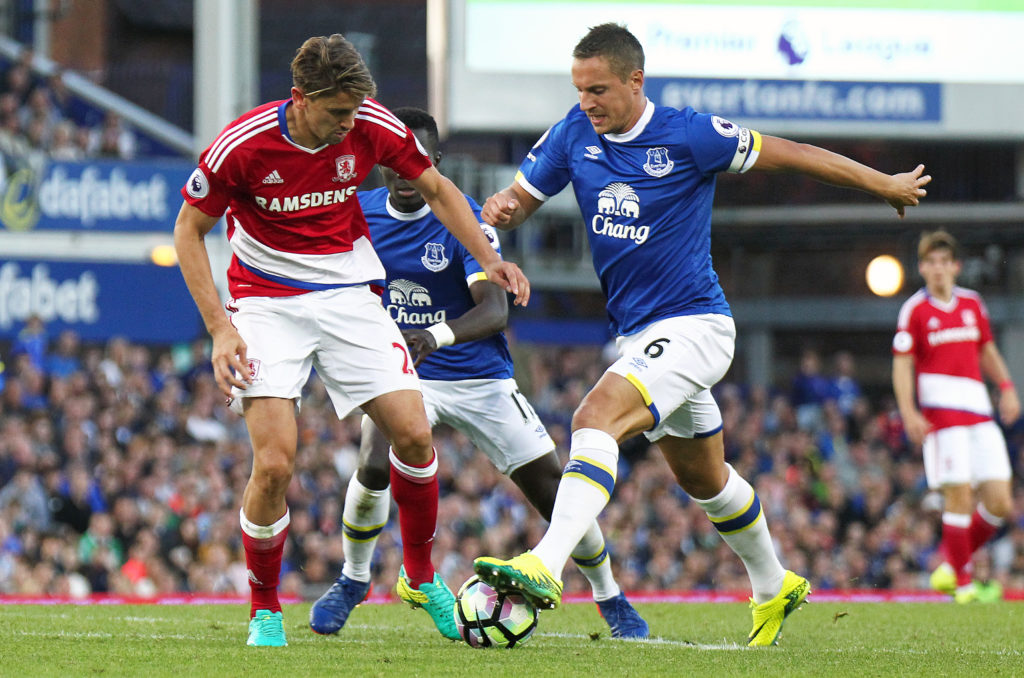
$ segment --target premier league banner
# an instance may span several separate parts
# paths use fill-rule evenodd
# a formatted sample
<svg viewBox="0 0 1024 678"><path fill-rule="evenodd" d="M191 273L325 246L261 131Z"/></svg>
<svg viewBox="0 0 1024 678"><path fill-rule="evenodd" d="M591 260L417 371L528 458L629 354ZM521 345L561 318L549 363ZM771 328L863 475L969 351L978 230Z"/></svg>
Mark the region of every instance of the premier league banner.
<svg viewBox="0 0 1024 678"><path fill-rule="evenodd" d="M442 123L452 130L542 132L577 103L576 93L567 85L574 46L590 27L609 21L626 24L645 49L645 93L655 104L716 114L767 134L832 137L1024 139L1024 3L1020 0L723 0L558 0L446 0L448 29L428 35L428 47L450 55L443 70L431 73L432 83L449 104ZM530 40L525 49L520 31L493 31L492 26L530 25ZM523 92L530 92L531 106L522 106Z"/></svg>
<svg viewBox="0 0 1024 678"><path fill-rule="evenodd" d="M122 336L134 342L171 343L194 340L202 330L193 302L177 267L161 267L150 264L128 264L8 260L0 259L0 339L11 339L23 326L27 318L35 314L44 321L51 336L55 336L64 329L74 329L85 341L103 341L112 336Z"/></svg>
<svg viewBox="0 0 1024 678"><path fill-rule="evenodd" d="M15 232L38 230L91 231L171 232L174 220L182 202L179 191L194 168L194 163L184 160L126 162L111 160L100 160L81 162L34 162L30 159L5 156L0 178L0 228Z"/></svg>

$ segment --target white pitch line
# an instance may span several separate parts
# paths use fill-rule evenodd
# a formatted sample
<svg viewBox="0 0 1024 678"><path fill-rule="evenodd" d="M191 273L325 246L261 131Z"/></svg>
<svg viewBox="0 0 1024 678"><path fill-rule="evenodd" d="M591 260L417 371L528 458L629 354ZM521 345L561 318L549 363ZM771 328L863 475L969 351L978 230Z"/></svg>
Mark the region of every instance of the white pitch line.
<svg viewBox="0 0 1024 678"><path fill-rule="evenodd" d="M159 623L180 623L180 619L132 615L121 616L103 617L112 621L138 622ZM35 617L35 613L29 613L27 607L24 608L13 607L4 609L4 617L13 617L17 616L26 617ZM47 619L52 620L56 619L63 620L77 620L85 618L86 614L61 613L55 614L47 615ZM201 620L204 618L198 617L190 617L191 621Z"/></svg>
<svg viewBox="0 0 1024 678"><path fill-rule="evenodd" d="M831 653L866 652L877 654L906 655L923 655L932 654L934 650L923 648L896 648L859 646L855 647L819 647L817 651L823 651ZM993 655L1019 657L1024 656L1024 651L1013 649L994 649L958 648L957 652L962 655L985 656Z"/></svg>
<svg viewBox="0 0 1024 678"><path fill-rule="evenodd" d="M655 646L665 646L675 648L682 647L703 650L745 650L749 648L733 643L724 642L720 644L707 644L653 637L645 639L601 638L602 641L610 641L618 643L631 643ZM588 640L592 637L588 634L578 634L555 632L537 632L536 637L544 637Z"/></svg>
<svg viewBox="0 0 1024 678"><path fill-rule="evenodd" d="M720 644L711 644L695 643L687 641L680 641L656 637L645 639L626 639L602 637L601 641L609 641L617 643L629 643L676 648L682 647L703 650L724 650L729 651L750 649L737 644L724 641ZM556 638L575 640L591 640L591 634L553 632L543 632L537 631L535 637ZM355 628L369 630L383 630L392 628L384 625L364 624L347 624L345 628Z"/></svg>
<svg viewBox="0 0 1024 678"><path fill-rule="evenodd" d="M63 630L49 632L17 630L13 635L27 637L51 637L75 639L109 639L174 640L195 641L199 639L194 635L153 633L149 634L127 634L91 631L87 632L74 632ZM673 640L656 637L642 640L628 639L601 639L617 642L640 644L653 647L682 648L710 651L747 651L752 649L733 643L709 644ZM840 654L849 652L908 656L928 654L930 650L914 648L859 647L838 647L830 648L820 647L815 651ZM975 656L1024 657L1024 651L1012 649L979 650L965 647L960 653ZM538 637L574 640L590 640L590 634L581 634L554 632L537 632ZM289 644L302 644L320 642L319 637L311 634L298 634L289 638ZM383 630L392 628L384 625L352 624L348 627L370 630ZM123 617L124 620L153 621L178 621L147 618Z"/></svg>
<svg viewBox="0 0 1024 678"><path fill-rule="evenodd" d="M118 639L167 640L196 640L196 636L180 634L116 634L105 632L83 632L55 631L51 632L41 631L28 631L21 630L13 632L17 635L31 637L53 637L77 639L87 638Z"/></svg>

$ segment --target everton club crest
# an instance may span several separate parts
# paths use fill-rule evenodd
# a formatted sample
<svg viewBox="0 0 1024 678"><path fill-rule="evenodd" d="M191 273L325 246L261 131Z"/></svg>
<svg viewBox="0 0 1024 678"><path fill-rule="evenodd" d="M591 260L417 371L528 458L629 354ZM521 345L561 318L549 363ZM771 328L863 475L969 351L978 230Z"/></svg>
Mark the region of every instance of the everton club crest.
<svg viewBox="0 0 1024 678"><path fill-rule="evenodd" d="M433 272L438 272L446 268L449 264L449 260L444 252L444 243L427 243L425 246L425 253L421 258L422 264L429 270Z"/></svg>
<svg viewBox="0 0 1024 678"><path fill-rule="evenodd" d="M336 168L337 176L331 179L332 181L344 183L353 179L356 175L356 165L354 155L344 155L336 158Z"/></svg>
<svg viewBox="0 0 1024 678"><path fill-rule="evenodd" d="M664 147L657 147L647 149L647 160L643 167L646 173L655 177L661 177L669 173L674 166L674 162L668 157L668 150Z"/></svg>

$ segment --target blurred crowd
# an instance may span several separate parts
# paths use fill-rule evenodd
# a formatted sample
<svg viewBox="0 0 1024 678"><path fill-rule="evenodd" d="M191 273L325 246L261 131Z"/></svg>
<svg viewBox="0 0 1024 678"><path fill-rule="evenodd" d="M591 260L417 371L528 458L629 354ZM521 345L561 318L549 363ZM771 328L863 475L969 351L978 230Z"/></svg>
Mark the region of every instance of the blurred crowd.
<svg viewBox="0 0 1024 678"><path fill-rule="evenodd" d="M155 349L118 338L87 346L70 330L51 337L42 322L32 317L14 340L0 351L0 594L84 596L104 592L146 596L179 592L249 594L237 513L252 461L244 421L229 411L214 383L204 340L190 346ZM889 397L873 403L862 394L850 355L827 356L830 368L823 371L821 356L809 350L792 382L769 391L724 382L715 391L723 413L728 460L758 488L784 566L807 574L817 589L927 589L927 574L936 564L940 502L925 487L920 455L907 446L895 407ZM627 590L750 590L743 568L699 508L680 491L661 455L640 436L623 444L616 490L601 518L620 584ZM299 416L299 449L288 498L292 519L282 578L282 592L314 600L339 573L343 558L341 516L345 488L357 461L359 417L336 418L323 385L314 376L305 392ZM512 556L539 540L545 525L512 485L459 432L437 428L441 497L434 560L443 577L455 588L471 574L472 559L481 554ZM600 348L527 346L512 341L521 387L546 422L564 457L571 413L612 357ZM980 557L976 576L997 579L1008 589L1024 589L1024 486L1017 480L1015 517ZM394 513L374 555L374 588L379 593L393 588L401 559L399 531ZM1024 477L1020 429L1008 434L1017 479ZM587 591L586 581L570 563L564 573L567 592Z"/></svg>
<svg viewBox="0 0 1024 678"><path fill-rule="evenodd" d="M60 71L45 79L35 76L30 66L32 53L26 50L20 59L0 68L0 154L19 159L39 152L57 161L77 161L98 157L128 160L135 157L137 143L135 135L115 112L103 113L68 91Z"/></svg>

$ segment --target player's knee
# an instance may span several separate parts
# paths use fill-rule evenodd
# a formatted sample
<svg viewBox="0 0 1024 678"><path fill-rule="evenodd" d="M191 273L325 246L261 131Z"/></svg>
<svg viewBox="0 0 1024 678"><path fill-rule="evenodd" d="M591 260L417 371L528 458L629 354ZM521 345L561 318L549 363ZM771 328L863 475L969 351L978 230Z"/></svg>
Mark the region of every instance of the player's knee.
<svg viewBox="0 0 1024 678"><path fill-rule="evenodd" d="M653 416L630 384L625 392L609 386L601 382L584 398L574 413L572 423L572 431L584 428L593 428L606 432L618 441L630 435L649 429L654 423Z"/></svg>
<svg viewBox="0 0 1024 678"><path fill-rule="evenodd" d="M410 422L393 433L392 447L399 459L406 463L421 464L429 462L432 455L432 438L429 423L425 419L420 423Z"/></svg>
<svg viewBox="0 0 1024 678"><path fill-rule="evenodd" d="M292 474L292 465L284 455L276 455L263 459L253 467L253 481L262 492L268 495L276 495L283 494L291 480Z"/></svg>
<svg viewBox="0 0 1024 678"><path fill-rule="evenodd" d="M609 419L607 406L600 397L591 392L579 405L573 415L572 422L572 430L574 431L583 428L595 428L603 430Z"/></svg>

